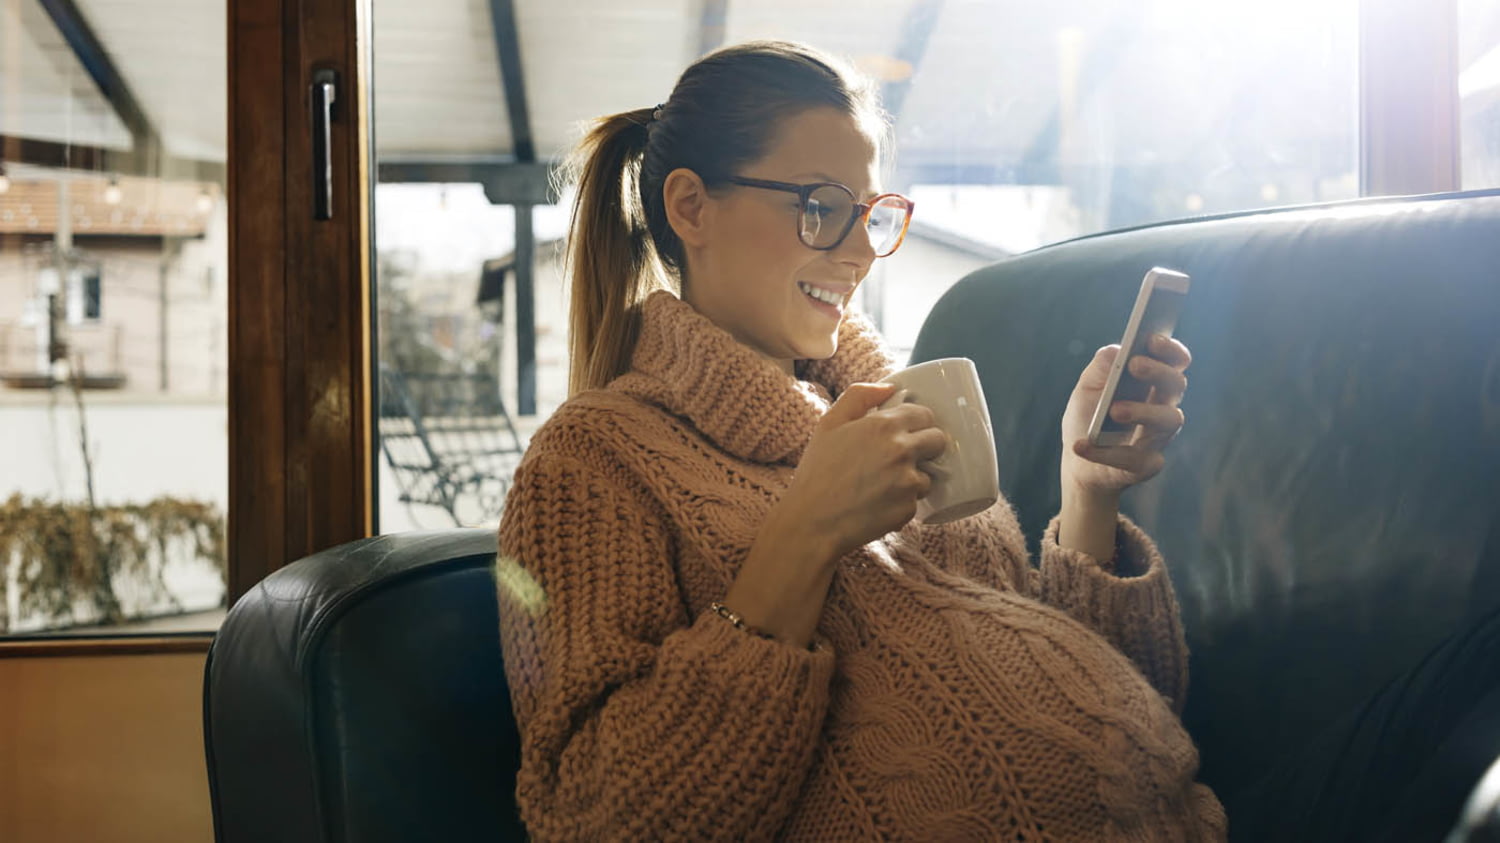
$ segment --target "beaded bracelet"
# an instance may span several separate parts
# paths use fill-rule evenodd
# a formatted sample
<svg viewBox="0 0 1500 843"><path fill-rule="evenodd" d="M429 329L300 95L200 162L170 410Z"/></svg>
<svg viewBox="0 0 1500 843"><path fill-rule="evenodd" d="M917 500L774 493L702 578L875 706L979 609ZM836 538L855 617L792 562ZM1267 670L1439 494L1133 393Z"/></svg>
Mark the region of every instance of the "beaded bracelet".
<svg viewBox="0 0 1500 843"><path fill-rule="evenodd" d="M774 640L774 636L756 627L747 625L742 617L722 603L715 601L710 604L709 609L713 612L726 620L737 629L747 632L763 639Z"/></svg>

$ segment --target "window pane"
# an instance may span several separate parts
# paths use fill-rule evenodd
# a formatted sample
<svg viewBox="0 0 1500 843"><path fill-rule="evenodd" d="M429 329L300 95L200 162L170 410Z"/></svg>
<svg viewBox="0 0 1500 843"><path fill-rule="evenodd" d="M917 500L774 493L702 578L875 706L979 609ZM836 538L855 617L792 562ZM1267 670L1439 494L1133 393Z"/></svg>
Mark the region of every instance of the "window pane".
<svg viewBox="0 0 1500 843"><path fill-rule="evenodd" d="M755 38L797 39L845 56L879 81L894 122L896 148L886 187L916 200L916 214L901 251L877 264L862 289L863 304L900 355L907 354L932 303L962 275L1010 254L1093 232L1189 216L1357 196L1357 0L1155 0L1129 4L1100 0L1061 0L1051 5L1005 0L868 0L855 12L835 0L758 0L752 4L519 0L515 5L523 79L506 80L500 70L488 6L389 0L375 7L376 135L381 164L506 161L518 129L507 121L506 87L524 89L537 159L555 162L569 149L583 120L664 102L680 72L707 49ZM381 274L382 364L397 358L392 343L408 345L404 358L447 373L477 372L494 361L501 395L523 439L566 390L566 308L554 239L565 233L561 213L537 209L537 417L517 417L514 273L506 270L514 242L514 217L492 208L478 187L401 183L436 171L410 167L383 173L376 211ZM443 447L414 434L421 408L381 423L415 449L406 457L387 456L382 483L382 527L452 523L438 490L464 461L461 446ZM469 522L493 524L497 507Z"/></svg>
<svg viewBox="0 0 1500 843"><path fill-rule="evenodd" d="M506 490L526 436L566 398L565 304L563 298L560 238L564 223L563 209L553 206L534 209L539 375L537 385L538 415L517 415L515 231L515 209L491 204L477 184L382 184L376 190L378 353L380 402L377 424L381 442L378 513L381 532L497 523Z"/></svg>
<svg viewBox="0 0 1500 843"><path fill-rule="evenodd" d="M1492 0L1459 0L1459 93L1460 99L1462 182L1464 189L1500 188L1500 5Z"/></svg>
<svg viewBox="0 0 1500 843"><path fill-rule="evenodd" d="M868 303L890 342L902 353L911 348L926 312L952 281L1004 255L1095 232L1190 216L1357 196L1357 2L1346 0L1200 3L1193 0L1158 0L1137 4L1076 0L1047 4L979 2L917 3L893 0L876 4L863 26L849 26L840 4L774 2L730 6L729 40L771 36L804 40L839 51L882 80L886 104L894 113L897 144L892 189L908 192L918 205L910 234L900 253L877 265L866 291L879 299ZM923 10L940 8L935 19L924 20Z"/></svg>
<svg viewBox="0 0 1500 843"><path fill-rule="evenodd" d="M48 11L38 0L0 2L0 310L0 613L0 633L192 631L216 628L225 598L224 518L227 501L227 216L224 198L225 108L224 5L181 0L79 0ZM86 28L101 46L63 37Z"/></svg>

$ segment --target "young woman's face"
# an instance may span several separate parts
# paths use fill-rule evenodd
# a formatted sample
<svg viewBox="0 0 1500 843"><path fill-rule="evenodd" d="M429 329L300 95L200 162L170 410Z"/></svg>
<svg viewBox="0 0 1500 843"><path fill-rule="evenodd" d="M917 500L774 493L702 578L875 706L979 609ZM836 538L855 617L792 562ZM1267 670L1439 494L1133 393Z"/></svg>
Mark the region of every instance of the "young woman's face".
<svg viewBox="0 0 1500 843"><path fill-rule="evenodd" d="M690 266L684 297L694 308L742 342L781 364L789 373L796 359L825 359L836 351L838 330L854 291L868 273L876 254L859 224L834 250L818 251L800 241L798 196L794 193L730 184L710 200L715 206L704 243ZM747 178L793 183L837 182L849 188L862 203L877 195L877 145L853 117L834 108L813 108L782 122L766 155L733 175ZM823 302L808 294L808 287L834 294L834 303Z"/></svg>

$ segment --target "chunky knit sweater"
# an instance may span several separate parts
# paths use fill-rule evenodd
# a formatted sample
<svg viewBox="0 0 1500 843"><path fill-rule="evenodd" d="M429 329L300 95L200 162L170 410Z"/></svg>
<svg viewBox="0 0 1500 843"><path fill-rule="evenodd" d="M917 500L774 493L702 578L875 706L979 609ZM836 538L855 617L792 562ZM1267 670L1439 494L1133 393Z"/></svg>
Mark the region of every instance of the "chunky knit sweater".
<svg viewBox="0 0 1500 843"><path fill-rule="evenodd" d="M537 432L515 478L500 530L501 629L506 671L523 746L516 793L524 821L538 840L1223 840L1227 821L1213 793L1195 780L1198 756L1177 715L1186 691L1187 656L1175 598L1161 557L1144 533L1122 517L1112 566L1057 546L1055 519L1043 539L1039 568L1031 565L1016 518L1004 500L982 515L938 527L913 524L839 560L812 650L743 633L706 608L727 592L768 510L785 491L822 412L848 384L882 378L893 363L866 322L846 319L834 357L800 364L791 377L666 292L649 297L631 370L606 387L573 397Z"/></svg>

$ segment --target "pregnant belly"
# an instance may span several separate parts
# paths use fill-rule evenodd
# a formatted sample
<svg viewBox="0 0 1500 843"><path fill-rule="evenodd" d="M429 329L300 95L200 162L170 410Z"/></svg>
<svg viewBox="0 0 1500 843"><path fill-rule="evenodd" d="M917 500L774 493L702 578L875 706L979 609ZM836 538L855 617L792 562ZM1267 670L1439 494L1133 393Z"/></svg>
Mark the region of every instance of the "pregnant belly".
<svg viewBox="0 0 1500 843"><path fill-rule="evenodd" d="M829 752L872 809L888 815L891 822L913 822L912 835L932 838L932 822L990 823L995 828L1041 829L1042 840L1063 829L1085 836L1142 822L1187 807L1197 766L1196 752L1177 718L1131 663L1106 641L1059 612L1024 599L1008 597L971 606L903 613L907 629L887 628L841 660L828 724Z"/></svg>

